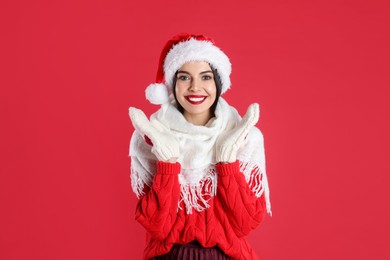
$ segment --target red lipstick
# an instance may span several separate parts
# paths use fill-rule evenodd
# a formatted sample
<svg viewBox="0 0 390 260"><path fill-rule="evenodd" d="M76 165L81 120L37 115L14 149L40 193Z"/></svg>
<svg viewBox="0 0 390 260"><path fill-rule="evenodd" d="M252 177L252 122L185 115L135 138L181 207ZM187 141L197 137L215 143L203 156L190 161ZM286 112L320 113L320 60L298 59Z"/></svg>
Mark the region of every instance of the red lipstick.
<svg viewBox="0 0 390 260"><path fill-rule="evenodd" d="M203 103L204 101L207 97L208 96L198 95L188 95L190 96L185 96L185 98L190 104L197 105Z"/></svg>

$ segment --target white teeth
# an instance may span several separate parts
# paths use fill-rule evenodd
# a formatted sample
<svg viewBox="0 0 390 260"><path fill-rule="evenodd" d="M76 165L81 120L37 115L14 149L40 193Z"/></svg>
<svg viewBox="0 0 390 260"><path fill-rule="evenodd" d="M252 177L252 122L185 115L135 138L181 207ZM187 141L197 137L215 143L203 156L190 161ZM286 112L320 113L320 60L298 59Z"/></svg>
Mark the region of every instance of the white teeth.
<svg viewBox="0 0 390 260"><path fill-rule="evenodd" d="M199 102L204 100L206 98L204 97L200 98L196 98L192 97L192 98L189 97L188 99L192 102Z"/></svg>

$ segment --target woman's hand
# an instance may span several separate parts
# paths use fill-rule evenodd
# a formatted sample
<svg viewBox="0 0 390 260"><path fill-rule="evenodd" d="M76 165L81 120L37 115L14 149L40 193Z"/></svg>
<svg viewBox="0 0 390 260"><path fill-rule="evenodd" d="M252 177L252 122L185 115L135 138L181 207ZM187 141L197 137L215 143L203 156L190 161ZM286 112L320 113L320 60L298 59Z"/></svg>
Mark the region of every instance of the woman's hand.
<svg viewBox="0 0 390 260"><path fill-rule="evenodd" d="M157 126L152 125L146 116L143 111L130 106L129 113L134 128L142 134L147 136L153 144L151 151L155 154L158 160L166 162L175 163L179 155L179 144L177 140L173 136L163 132L162 129L157 128Z"/></svg>
<svg viewBox="0 0 390 260"><path fill-rule="evenodd" d="M259 118L259 105L256 103L254 103L249 106L245 115L242 119L234 128L227 132L222 134L218 139L216 145L216 161L222 163L228 163L235 162L237 158L237 154L238 150L248 134L252 127L258 122Z"/></svg>

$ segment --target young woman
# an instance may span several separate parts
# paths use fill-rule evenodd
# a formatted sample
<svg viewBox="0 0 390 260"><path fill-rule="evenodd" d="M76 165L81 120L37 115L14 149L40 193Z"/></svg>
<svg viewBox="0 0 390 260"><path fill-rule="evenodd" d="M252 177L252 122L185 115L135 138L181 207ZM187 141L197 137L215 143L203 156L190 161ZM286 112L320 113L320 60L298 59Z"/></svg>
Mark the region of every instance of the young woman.
<svg viewBox="0 0 390 260"><path fill-rule="evenodd" d="M147 99L155 104L160 104L161 108L148 119L141 110L134 108L128 110L135 129L130 146L132 187L139 199L136 210L136 220L147 230L147 245L143 255L146 259L257 259L255 252L246 241L245 236L261 223L267 211L271 215L268 184L265 169L265 159L262 133L255 126L259 118L259 104L250 104L244 118L220 96L230 88L231 65L228 58L214 43L210 38L200 35L179 34L168 41L162 52L157 77L157 83L149 86L146 91Z"/></svg>

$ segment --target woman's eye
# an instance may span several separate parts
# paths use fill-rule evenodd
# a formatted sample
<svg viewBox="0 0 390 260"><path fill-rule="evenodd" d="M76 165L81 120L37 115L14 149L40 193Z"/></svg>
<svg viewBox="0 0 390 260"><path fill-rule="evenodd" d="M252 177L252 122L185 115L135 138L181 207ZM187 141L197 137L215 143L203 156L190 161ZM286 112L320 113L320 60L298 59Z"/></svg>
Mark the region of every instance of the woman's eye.
<svg viewBox="0 0 390 260"><path fill-rule="evenodd" d="M203 80L210 80L213 78L209 75L205 75L201 78L203 78Z"/></svg>
<svg viewBox="0 0 390 260"><path fill-rule="evenodd" d="M184 80L189 80L189 76L181 75L180 74L177 78L180 80L186 81Z"/></svg>

